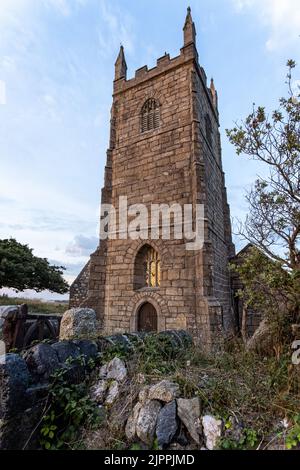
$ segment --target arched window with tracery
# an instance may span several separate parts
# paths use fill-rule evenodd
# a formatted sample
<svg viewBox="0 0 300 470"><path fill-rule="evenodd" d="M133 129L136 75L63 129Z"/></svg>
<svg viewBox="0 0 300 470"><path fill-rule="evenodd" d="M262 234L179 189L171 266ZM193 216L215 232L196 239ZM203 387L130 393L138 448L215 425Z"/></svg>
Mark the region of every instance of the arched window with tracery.
<svg viewBox="0 0 300 470"><path fill-rule="evenodd" d="M158 101L152 98L146 101L143 106L141 112L141 131L142 133L159 128L160 124L160 106Z"/></svg>
<svg viewBox="0 0 300 470"><path fill-rule="evenodd" d="M135 260L134 273L134 289L149 288L153 288L160 287L161 279L161 263L159 253L152 247L148 245L144 245L139 251L137 255Z"/></svg>

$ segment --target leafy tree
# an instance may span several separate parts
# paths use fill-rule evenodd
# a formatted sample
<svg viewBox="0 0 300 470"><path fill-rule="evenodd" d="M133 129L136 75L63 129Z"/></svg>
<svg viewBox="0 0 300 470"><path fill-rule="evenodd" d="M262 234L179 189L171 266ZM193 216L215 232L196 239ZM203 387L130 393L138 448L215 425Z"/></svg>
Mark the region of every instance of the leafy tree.
<svg viewBox="0 0 300 470"><path fill-rule="evenodd" d="M26 245L22 245L14 239L5 239L0 241L0 288L6 287L21 291L28 289L34 290L38 292L45 290L62 294L68 292L69 286L62 276L64 269L62 266L51 266L47 259L37 257L33 255L33 250Z"/></svg>
<svg viewBox="0 0 300 470"><path fill-rule="evenodd" d="M245 286L245 296L263 311L275 314L280 310L285 310L285 319L288 315L291 321L296 321L299 316L300 296L300 252L299 248L300 234L300 91L293 90L292 72L296 65L292 59L287 62L288 69L287 80L287 97L280 98L278 109L269 115L263 107L253 105L253 110L246 120L227 132L230 141L235 147L238 155L242 154L260 162L265 166L267 176L259 177L248 194L249 211L245 223L240 226L240 234L257 249L251 251L249 257L238 269Z"/></svg>

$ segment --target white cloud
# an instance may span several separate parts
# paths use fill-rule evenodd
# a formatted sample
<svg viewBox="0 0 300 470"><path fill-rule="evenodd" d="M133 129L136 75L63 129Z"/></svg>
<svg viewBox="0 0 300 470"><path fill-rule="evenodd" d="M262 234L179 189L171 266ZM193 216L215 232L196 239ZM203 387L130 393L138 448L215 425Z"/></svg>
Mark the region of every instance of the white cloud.
<svg viewBox="0 0 300 470"><path fill-rule="evenodd" d="M114 6L113 8L107 0L100 0L100 9L101 25L99 28L99 39L102 55L106 56L110 54L112 50L118 50L121 43L125 48L126 52L132 53L134 50L133 18L124 10Z"/></svg>
<svg viewBox="0 0 300 470"><path fill-rule="evenodd" d="M25 7L30 6L28 5L32 3L32 0L1 0L0 13L0 19L6 18L16 11L22 12Z"/></svg>
<svg viewBox="0 0 300 470"><path fill-rule="evenodd" d="M63 16L69 16L75 8L82 7L86 6L88 0L0 0L0 21L7 20L14 21L15 14L19 16L23 14L34 10L37 6L42 7L50 8L56 11Z"/></svg>
<svg viewBox="0 0 300 470"><path fill-rule="evenodd" d="M72 256L76 257L80 257L89 256L96 248L100 240L96 237L87 237L83 235L76 235L71 243L68 244L66 249L66 253Z"/></svg>
<svg viewBox="0 0 300 470"><path fill-rule="evenodd" d="M42 0L45 6L48 7L53 8L59 13L64 16L69 16L75 8L79 7L83 7L87 4L88 0Z"/></svg>
<svg viewBox="0 0 300 470"><path fill-rule="evenodd" d="M294 43L300 47L300 4L299 0L232 0L237 10L241 12L252 11L258 18L269 30L269 36L266 42L266 48L271 51L287 47Z"/></svg>

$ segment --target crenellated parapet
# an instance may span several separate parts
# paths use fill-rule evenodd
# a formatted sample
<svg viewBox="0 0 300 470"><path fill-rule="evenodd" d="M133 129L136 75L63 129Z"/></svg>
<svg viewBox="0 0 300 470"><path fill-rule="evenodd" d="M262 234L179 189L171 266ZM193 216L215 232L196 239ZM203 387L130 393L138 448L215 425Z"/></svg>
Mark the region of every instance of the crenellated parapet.
<svg viewBox="0 0 300 470"><path fill-rule="evenodd" d="M164 74L181 67L190 62L194 62L197 71L212 108L213 112L218 122L218 106L217 93L212 82L208 88L207 81L207 77L204 69L200 64L196 44L196 29L191 14L191 9L188 7L187 15L183 29L184 33L184 44L180 51L179 55L173 58L167 53L157 59L156 66L151 68L145 65L137 69L134 74L134 77L127 79L127 67L124 50L122 45L116 63L116 71L113 89L113 94L116 98L120 94L136 87L140 87L144 82L148 82L155 79Z"/></svg>

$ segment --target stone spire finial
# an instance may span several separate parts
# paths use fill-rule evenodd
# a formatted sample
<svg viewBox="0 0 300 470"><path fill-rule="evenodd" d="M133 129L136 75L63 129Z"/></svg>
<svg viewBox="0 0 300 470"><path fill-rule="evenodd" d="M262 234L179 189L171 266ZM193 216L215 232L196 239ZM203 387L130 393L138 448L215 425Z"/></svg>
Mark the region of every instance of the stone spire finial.
<svg viewBox="0 0 300 470"><path fill-rule="evenodd" d="M210 89L212 95L213 103L216 109L218 106L218 97L216 89L215 90L214 80L215 79L211 78Z"/></svg>
<svg viewBox="0 0 300 470"><path fill-rule="evenodd" d="M183 30L184 32L184 46L191 44L191 43L196 44L196 32L195 25L192 18L191 12L191 8L189 7L188 6L187 13L187 14Z"/></svg>
<svg viewBox="0 0 300 470"><path fill-rule="evenodd" d="M123 44L122 46L121 44L120 49L115 65L115 80L121 79L125 79L126 81L127 75L127 66L125 58L124 49Z"/></svg>

